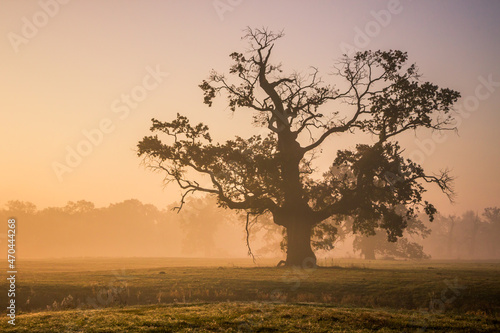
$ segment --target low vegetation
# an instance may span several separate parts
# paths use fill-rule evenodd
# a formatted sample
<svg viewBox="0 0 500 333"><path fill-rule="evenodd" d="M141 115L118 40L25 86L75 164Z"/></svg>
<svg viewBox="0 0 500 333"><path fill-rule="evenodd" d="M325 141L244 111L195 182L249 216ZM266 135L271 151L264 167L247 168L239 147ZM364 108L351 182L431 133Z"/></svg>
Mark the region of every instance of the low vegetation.
<svg viewBox="0 0 500 333"><path fill-rule="evenodd" d="M304 270L270 267L275 260L258 260L259 266L254 266L250 260L211 259L135 259L49 260L26 261L19 264L17 303L18 309L16 332L109 332L136 331L150 332L175 331L312 331L325 332L338 330L361 332L385 328L385 332L417 331L421 328L431 331L444 331L484 332L499 329L500 297L499 263L493 262L381 261L323 259L318 262L326 267ZM9 331L9 326L4 318L0 327L0 331ZM6 295L0 295L0 301L6 305Z"/></svg>
<svg viewBox="0 0 500 333"><path fill-rule="evenodd" d="M498 321L482 313L473 313L464 315L426 314L403 311L355 308L338 308L330 305L254 303L232 303L198 304L180 304L140 306L92 310L72 310L55 312L51 311L24 315L20 317L17 329L8 328L4 322L0 328L7 332L162 332L332 332L367 332L374 331L393 332L432 331L451 332L493 332L498 326Z"/></svg>

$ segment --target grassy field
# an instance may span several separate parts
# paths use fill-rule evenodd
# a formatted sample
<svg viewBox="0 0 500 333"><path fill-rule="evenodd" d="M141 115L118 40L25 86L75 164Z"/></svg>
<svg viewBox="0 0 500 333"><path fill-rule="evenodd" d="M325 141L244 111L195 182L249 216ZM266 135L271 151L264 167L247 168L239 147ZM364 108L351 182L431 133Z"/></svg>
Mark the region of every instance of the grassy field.
<svg viewBox="0 0 500 333"><path fill-rule="evenodd" d="M305 270L271 267L277 260L260 260L257 267L247 259L134 259L78 259L22 261L18 263L16 302L18 314L15 329L7 323L6 316L0 323L0 331L33 332L111 332L136 331L150 332L177 331L265 332L292 331L329 332L333 331L360 332L378 331L387 332L435 331L490 332L500 331L500 264L492 262L473 263L469 262L406 261L323 260L319 263L327 267ZM7 292L1 292L0 297L1 304L8 304ZM1 290L7 290L7 283L1 282Z"/></svg>

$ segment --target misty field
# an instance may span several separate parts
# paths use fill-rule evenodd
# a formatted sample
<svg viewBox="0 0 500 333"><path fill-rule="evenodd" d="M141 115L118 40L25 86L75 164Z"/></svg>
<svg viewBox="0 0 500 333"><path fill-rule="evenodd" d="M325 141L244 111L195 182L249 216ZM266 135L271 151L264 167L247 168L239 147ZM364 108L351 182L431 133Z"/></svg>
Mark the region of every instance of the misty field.
<svg viewBox="0 0 500 333"><path fill-rule="evenodd" d="M276 260L258 260L259 267L245 259L134 259L73 259L24 261L19 263L16 299L18 310L15 329L2 320L0 330L22 332L115 332L132 331L153 332L176 331L242 331L246 332L303 331L325 332L336 331L363 332L381 330L385 332L417 331L421 330L434 331L492 332L500 329L500 264L495 262L371 261L348 259L320 259L319 264L326 267L304 270L272 267ZM0 299L6 305L7 295L1 294Z"/></svg>

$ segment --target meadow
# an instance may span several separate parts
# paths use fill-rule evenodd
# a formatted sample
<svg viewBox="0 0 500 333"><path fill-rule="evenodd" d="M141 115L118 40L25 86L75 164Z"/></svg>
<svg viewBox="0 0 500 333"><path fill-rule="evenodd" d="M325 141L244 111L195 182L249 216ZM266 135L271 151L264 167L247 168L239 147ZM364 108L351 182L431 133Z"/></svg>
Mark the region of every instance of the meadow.
<svg viewBox="0 0 500 333"><path fill-rule="evenodd" d="M25 332L122 332L126 331L153 332L177 331L194 332L210 331L219 332L330 332L334 331L357 332L398 332L429 331L494 332L500 330L500 262L404 261L370 261L350 259L321 259L319 268L305 270L273 267L277 259L259 259L256 265L247 259L126 258L120 259L103 258L99 259L65 259L18 261L16 302L17 306L16 327L9 326L5 316L0 323L0 331ZM0 294L1 304L7 304L7 292ZM7 290L7 283L1 282L2 290Z"/></svg>

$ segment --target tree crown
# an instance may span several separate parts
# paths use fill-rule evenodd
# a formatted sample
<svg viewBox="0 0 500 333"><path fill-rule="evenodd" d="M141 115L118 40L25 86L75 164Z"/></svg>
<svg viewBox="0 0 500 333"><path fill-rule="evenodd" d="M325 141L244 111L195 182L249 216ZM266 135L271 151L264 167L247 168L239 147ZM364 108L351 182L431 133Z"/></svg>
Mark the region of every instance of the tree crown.
<svg viewBox="0 0 500 333"><path fill-rule="evenodd" d="M419 128L438 130L453 130L451 112L453 103L461 96L458 92L427 82L420 82L420 75L415 64L408 64L408 54L399 50L358 52L353 57L343 56L335 67L334 77L340 80L341 89L323 82L316 67L306 75L295 73L284 75L281 64L273 64L271 60L272 51L276 41L283 37L283 32L275 33L265 29L247 29L245 37L250 47L246 53L233 52L230 56L233 62L228 73L237 80L235 84L225 75L214 71L199 85L204 94L204 103L211 107L214 99L223 94L227 97L230 110L245 109L253 110L255 124L269 128L268 136L255 135L246 139L240 137L221 143L212 143L208 128L205 124L191 125L188 119L178 114L176 119L170 122L154 120L150 131L164 133L172 139L164 144L157 135L145 137L138 145L138 155L145 157L150 168L166 171L166 181L175 181L184 191L180 208L187 194L199 191L216 195L220 206L244 210L251 214L273 213L278 224L280 213L294 205L305 203L309 221L313 226L332 216L353 216L356 230L370 234L377 226L386 229L391 240L401 235L409 220L422 208L432 219L436 211L434 206L423 199L424 183L436 183L450 198L453 193L451 185L452 178L446 170L437 175L427 175L421 166L401 155L403 151L395 138L402 133ZM328 171L321 177L314 177L312 153L334 134L351 134L357 132L372 134L373 144L358 144L355 149L340 150ZM203 174L210 178L212 186L203 186L189 177L189 170ZM406 208L403 213L396 208L401 206Z"/></svg>

